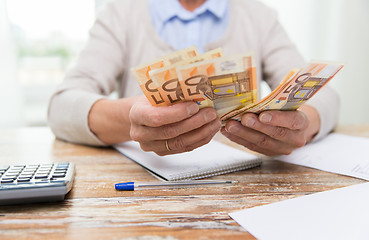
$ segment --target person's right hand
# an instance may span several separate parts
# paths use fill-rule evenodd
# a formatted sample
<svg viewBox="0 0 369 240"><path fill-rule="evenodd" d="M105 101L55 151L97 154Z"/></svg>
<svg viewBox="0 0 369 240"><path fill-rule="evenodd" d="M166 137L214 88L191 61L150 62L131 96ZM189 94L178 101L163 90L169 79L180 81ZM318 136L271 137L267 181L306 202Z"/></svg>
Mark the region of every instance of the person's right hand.
<svg viewBox="0 0 369 240"><path fill-rule="evenodd" d="M215 110L211 108L204 108L200 110L198 106L195 102L185 102L166 107L153 107L146 98L142 97L131 107L129 116L131 125L130 130L131 139L140 143L141 148L145 151L152 151L161 156L190 151L208 143L219 130L222 125Z"/></svg>

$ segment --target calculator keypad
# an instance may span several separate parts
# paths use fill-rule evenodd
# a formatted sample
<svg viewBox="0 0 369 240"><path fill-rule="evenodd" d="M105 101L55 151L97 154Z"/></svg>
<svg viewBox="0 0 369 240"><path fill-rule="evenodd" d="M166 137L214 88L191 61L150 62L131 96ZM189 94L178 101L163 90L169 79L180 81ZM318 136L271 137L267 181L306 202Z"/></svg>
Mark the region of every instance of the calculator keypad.
<svg viewBox="0 0 369 240"><path fill-rule="evenodd" d="M66 177L69 167L69 163L53 163L55 164L49 163L51 164L27 165L0 166L0 184L16 184L35 183L33 184L42 183L46 183L50 182L59 181Z"/></svg>

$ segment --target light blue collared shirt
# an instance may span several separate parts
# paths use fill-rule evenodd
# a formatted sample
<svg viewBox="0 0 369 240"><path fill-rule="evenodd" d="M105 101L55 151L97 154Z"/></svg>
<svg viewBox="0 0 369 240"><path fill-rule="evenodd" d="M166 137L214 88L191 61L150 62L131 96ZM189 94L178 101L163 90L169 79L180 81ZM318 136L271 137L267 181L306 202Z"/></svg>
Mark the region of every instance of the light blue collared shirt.
<svg viewBox="0 0 369 240"><path fill-rule="evenodd" d="M151 17L154 27L163 40L178 50L194 45L196 45L200 52L204 53L204 48L207 44L219 39L225 32L229 21L229 0L208 0L202 5L192 12L188 11L182 7L178 0L150 0L149 4Z"/></svg>

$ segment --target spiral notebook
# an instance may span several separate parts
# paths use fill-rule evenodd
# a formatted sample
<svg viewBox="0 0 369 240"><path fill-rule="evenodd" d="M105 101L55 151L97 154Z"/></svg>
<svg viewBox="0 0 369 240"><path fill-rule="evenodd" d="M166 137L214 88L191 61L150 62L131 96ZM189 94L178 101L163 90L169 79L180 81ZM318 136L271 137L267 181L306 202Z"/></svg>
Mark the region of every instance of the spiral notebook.
<svg viewBox="0 0 369 240"><path fill-rule="evenodd" d="M214 140L212 140L209 144L189 152L161 157L152 152L144 152L140 147L138 143L131 141L119 144L114 146L118 151L124 155L156 175L165 180L171 181L182 180L199 179L222 174L243 170L261 165L260 157L232 147Z"/></svg>

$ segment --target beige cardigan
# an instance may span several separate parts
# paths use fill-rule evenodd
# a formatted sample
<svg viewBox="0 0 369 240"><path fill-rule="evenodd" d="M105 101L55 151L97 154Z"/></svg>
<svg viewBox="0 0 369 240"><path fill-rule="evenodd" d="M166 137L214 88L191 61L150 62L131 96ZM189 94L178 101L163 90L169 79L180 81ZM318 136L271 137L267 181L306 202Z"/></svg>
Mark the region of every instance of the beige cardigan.
<svg viewBox="0 0 369 240"><path fill-rule="evenodd" d="M132 76L130 68L167 54L175 49L162 40L155 30L151 22L147 0L119 0L111 2L100 14L90 32L90 37L75 66L68 74L51 99L48 114L49 125L56 136L67 141L84 144L95 145L104 145L90 130L88 126L88 114L91 107L97 100L105 97L116 90L121 98L142 95L141 89ZM256 58L258 80L265 80L272 89L277 86L287 72L294 67L302 67L305 62L279 23L275 12L257 1L251 0L230 0L230 15L229 26L225 34L217 41L207 45L206 50L221 47L226 55L253 52ZM337 120L339 101L337 94L327 85L307 103L318 109L321 119L321 129L315 139L322 137L332 130Z"/></svg>

